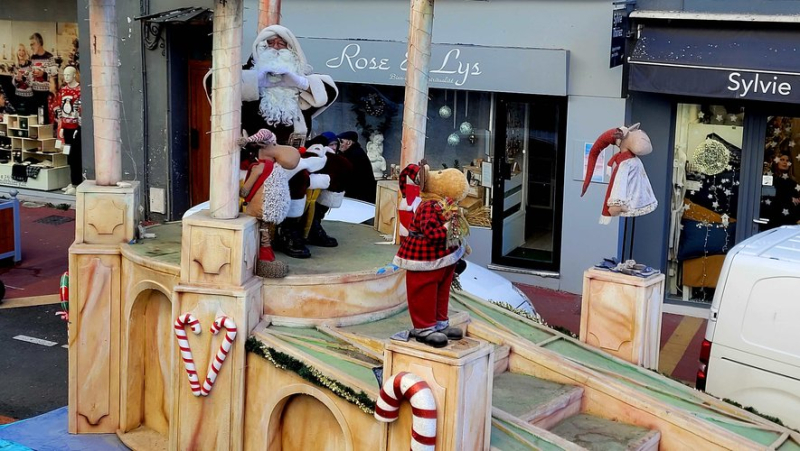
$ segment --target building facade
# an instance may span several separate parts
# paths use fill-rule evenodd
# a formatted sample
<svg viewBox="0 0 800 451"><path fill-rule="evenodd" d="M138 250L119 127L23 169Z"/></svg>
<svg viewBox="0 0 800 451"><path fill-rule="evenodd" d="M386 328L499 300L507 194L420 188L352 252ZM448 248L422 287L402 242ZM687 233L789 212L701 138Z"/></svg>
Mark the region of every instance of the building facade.
<svg viewBox="0 0 800 451"><path fill-rule="evenodd" d="M693 307L707 307L712 300L726 252L737 243L754 234L781 225L797 224L800 219L800 186L797 182L800 148L800 78L797 29L800 4L786 1L778 7L774 2L640 1L631 16L633 36L626 80L631 121L643 123L657 149L644 160L662 209L638 220L632 237L634 257L658 267L667 274L667 303Z"/></svg>

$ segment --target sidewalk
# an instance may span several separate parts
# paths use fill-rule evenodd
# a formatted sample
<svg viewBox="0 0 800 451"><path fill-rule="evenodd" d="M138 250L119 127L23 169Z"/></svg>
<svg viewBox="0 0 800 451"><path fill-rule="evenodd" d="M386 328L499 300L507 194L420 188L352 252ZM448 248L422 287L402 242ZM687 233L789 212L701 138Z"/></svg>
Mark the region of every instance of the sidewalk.
<svg viewBox="0 0 800 451"><path fill-rule="evenodd" d="M694 387L701 343L705 334L707 320L691 317L664 313L662 317L662 327L661 344L659 360L659 372ZM581 295L550 290L538 287L520 284L515 285L529 297L537 312L551 325L564 327L578 336L580 329L581 301Z"/></svg>
<svg viewBox="0 0 800 451"><path fill-rule="evenodd" d="M0 278L6 286L6 294L1 307L22 306L58 302L59 284L60 277L68 268L68 249L74 240L75 226L75 210L64 210L42 206L34 207L24 206L32 204L24 203L20 208L20 220L22 255L22 261L15 265L10 259L0 261Z"/></svg>

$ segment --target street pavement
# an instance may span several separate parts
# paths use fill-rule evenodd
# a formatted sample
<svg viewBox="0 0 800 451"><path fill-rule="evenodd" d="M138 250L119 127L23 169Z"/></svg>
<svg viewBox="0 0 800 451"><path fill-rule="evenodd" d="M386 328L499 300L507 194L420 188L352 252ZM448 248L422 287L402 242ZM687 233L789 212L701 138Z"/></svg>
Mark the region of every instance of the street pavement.
<svg viewBox="0 0 800 451"><path fill-rule="evenodd" d="M54 314L60 307L59 303L41 306L9 308L0 308L0 398L0 420L4 417L19 419L32 417L66 405L68 401L67 381L68 373L68 350L62 346L67 345L67 330L66 323Z"/></svg>

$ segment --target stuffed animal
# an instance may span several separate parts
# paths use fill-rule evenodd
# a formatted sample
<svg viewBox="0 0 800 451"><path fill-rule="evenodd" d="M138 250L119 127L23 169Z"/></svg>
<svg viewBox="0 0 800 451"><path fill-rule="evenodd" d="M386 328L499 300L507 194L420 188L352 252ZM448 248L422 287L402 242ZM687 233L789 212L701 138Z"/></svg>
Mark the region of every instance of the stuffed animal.
<svg viewBox="0 0 800 451"><path fill-rule="evenodd" d="M405 205L412 206L409 210L411 217L406 227L407 235L402 240L400 248L394 259L394 264L406 270L407 299L413 327L409 334L419 341L434 347L445 347L450 340L460 340L463 336L463 330L449 325L448 311L450 290L457 262L469 251L465 239L469 232L467 221L460 212L458 202L466 197L469 187L466 176L458 169L446 169L432 172L424 163L408 165L400 174L399 186Z"/></svg>
<svg viewBox="0 0 800 451"><path fill-rule="evenodd" d="M658 204L643 165L638 157L651 153L653 149L648 135L640 129L638 123L630 127L623 127L607 130L596 141L590 150L585 178L581 194L581 198L585 193L591 181L596 162L601 152L611 145L616 144L621 151L609 159L608 166L613 167L605 198L600 220L600 224L609 224L613 216L633 217L645 215L655 210Z"/></svg>

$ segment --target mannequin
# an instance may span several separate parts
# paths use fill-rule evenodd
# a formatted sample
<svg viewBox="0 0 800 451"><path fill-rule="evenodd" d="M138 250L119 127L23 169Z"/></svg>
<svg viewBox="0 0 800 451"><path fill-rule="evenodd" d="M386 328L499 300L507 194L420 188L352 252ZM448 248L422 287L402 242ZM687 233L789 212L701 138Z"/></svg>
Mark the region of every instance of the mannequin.
<svg viewBox="0 0 800 451"><path fill-rule="evenodd" d="M68 163L70 167L70 183L64 190L66 194L75 194L76 188L83 181L82 174L81 141L80 131L81 125L81 92L80 85L77 79L77 71L75 67L69 66L63 70L64 84L59 91L57 96L58 104L56 108L58 128L57 136L65 145L69 145Z"/></svg>
<svg viewBox="0 0 800 451"><path fill-rule="evenodd" d="M376 180L380 180L384 178L384 173L386 170L386 161L382 154L383 154L383 144L384 138L382 134L376 132L370 136L370 140L367 144L367 154L370 160L373 170L373 174Z"/></svg>

